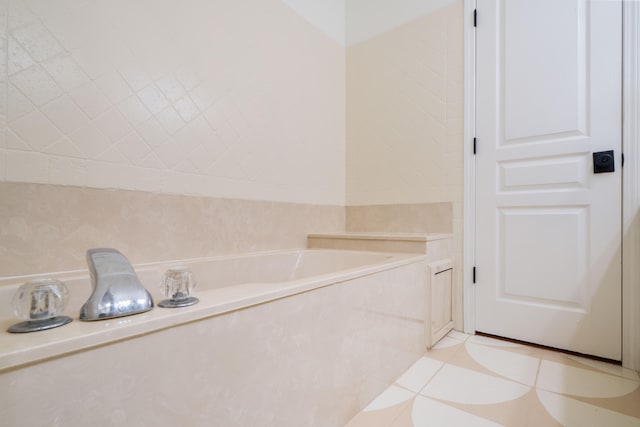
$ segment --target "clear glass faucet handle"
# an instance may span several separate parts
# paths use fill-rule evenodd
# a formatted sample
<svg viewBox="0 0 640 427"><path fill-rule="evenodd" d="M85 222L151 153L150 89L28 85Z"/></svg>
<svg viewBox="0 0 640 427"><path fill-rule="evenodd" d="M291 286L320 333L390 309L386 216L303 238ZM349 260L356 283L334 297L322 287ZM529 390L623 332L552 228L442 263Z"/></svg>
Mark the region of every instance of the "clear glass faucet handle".
<svg viewBox="0 0 640 427"><path fill-rule="evenodd" d="M187 267L174 267L165 272L161 285L161 293L171 300L176 301L186 300L191 297L193 290L196 286L196 282L193 273Z"/></svg>
<svg viewBox="0 0 640 427"><path fill-rule="evenodd" d="M68 297L68 291L64 283L60 281L52 279L38 279L26 283L20 286L14 296L12 302L12 306L14 314L17 318L29 321L40 321L50 319L59 316L63 313Z"/></svg>

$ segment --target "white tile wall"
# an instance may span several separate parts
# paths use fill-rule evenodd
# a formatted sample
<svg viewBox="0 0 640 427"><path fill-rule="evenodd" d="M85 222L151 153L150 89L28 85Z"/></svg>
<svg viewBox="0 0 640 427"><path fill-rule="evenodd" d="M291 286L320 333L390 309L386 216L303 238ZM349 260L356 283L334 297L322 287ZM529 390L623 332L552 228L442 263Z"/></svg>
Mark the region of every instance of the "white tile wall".
<svg viewBox="0 0 640 427"><path fill-rule="evenodd" d="M0 44L7 55L0 55L0 180L151 191L210 196L332 204L344 204L344 125L345 71L344 47L293 11L281 0L218 1L192 0L159 3L151 0L133 0L126 2L88 2L84 0L0 0ZM321 16L323 22L344 23L344 16Z"/></svg>
<svg viewBox="0 0 640 427"><path fill-rule="evenodd" d="M6 170L6 180L12 182L23 182L40 183L45 184L49 182L48 169L48 156L43 154L31 151L7 151L5 154Z"/></svg>
<svg viewBox="0 0 640 427"><path fill-rule="evenodd" d="M6 151L4 150L0 150L0 180L5 181L6 179L6 161L5 163Z"/></svg>
<svg viewBox="0 0 640 427"><path fill-rule="evenodd" d="M346 195L347 205L371 205L451 202L461 202L463 191L463 120L462 77L463 71L462 0L439 0L428 4L411 0L406 10L394 12L380 8L382 4L372 5L371 14L378 22L367 22L365 18L366 3L359 1L349 2L348 28L363 26L361 36L368 39L347 48L347 164Z"/></svg>

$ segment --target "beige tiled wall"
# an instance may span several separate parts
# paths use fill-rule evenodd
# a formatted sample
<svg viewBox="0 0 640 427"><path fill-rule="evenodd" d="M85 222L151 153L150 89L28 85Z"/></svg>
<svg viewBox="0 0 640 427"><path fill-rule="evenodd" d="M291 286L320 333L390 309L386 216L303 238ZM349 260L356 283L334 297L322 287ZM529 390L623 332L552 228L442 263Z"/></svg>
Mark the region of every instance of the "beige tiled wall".
<svg viewBox="0 0 640 427"><path fill-rule="evenodd" d="M148 0L112 1L58 0L0 0L0 50L6 54L0 55L0 181L151 191L173 194L327 204L344 204L344 133L345 64L343 39L344 13L341 1L333 0L325 17L318 8L304 8L300 1L261 0L235 1L184 0L179 2Z"/></svg>
<svg viewBox="0 0 640 427"><path fill-rule="evenodd" d="M371 232L369 231L404 233L453 233L453 207L451 202L435 203L395 204L382 205L346 206L346 231L359 232Z"/></svg>
<svg viewBox="0 0 640 427"><path fill-rule="evenodd" d="M18 183L0 183L0 276L24 275L86 268L85 253L89 247L114 247L120 250L134 263L290 248L305 247L307 233L322 231L329 232L344 229L344 206L317 205L159 194L143 192Z"/></svg>
<svg viewBox="0 0 640 427"><path fill-rule="evenodd" d="M434 224L444 225L441 204L449 206L449 217L444 221L454 234L454 250L458 272L462 269L463 131L463 0L438 0L427 6L423 2L407 1L397 12L389 1L376 3L376 19L363 18L367 6L366 2L355 0L348 4L347 15L348 28L352 20L360 26L346 37L352 43L347 49L347 175L346 181L347 229L353 231L416 231L431 232ZM461 274L456 274L457 328L462 326Z"/></svg>

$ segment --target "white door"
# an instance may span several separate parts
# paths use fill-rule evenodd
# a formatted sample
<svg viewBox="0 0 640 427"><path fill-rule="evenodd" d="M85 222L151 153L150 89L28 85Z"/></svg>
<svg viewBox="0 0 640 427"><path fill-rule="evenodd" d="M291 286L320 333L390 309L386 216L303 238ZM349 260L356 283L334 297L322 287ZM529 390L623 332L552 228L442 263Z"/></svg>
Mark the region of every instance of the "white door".
<svg viewBox="0 0 640 427"><path fill-rule="evenodd" d="M621 356L621 2L605 0L477 0L476 179L476 267L476 327L478 331L616 360ZM614 149L615 172L594 174L592 153Z"/></svg>

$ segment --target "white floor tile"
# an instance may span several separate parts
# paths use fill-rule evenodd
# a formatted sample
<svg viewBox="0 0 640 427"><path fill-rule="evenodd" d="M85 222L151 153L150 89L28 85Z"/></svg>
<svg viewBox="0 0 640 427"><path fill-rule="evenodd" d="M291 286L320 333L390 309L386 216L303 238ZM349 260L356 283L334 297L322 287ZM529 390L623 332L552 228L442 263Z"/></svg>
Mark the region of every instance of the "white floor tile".
<svg viewBox="0 0 640 427"><path fill-rule="evenodd" d="M488 346L475 344L468 342L465 345L467 352L476 362L488 369L502 376L529 386L534 386L540 360L530 356L522 355L506 351Z"/></svg>
<svg viewBox="0 0 640 427"><path fill-rule="evenodd" d="M624 368L621 366L613 364L575 356L568 355L567 357L575 361L613 375L619 376L637 381L640 381L640 373L637 372L630 369Z"/></svg>
<svg viewBox="0 0 640 427"><path fill-rule="evenodd" d="M414 397L415 393L411 392L399 387L393 385L388 388L366 407L363 411L370 411L384 409L398 404L408 400Z"/></svg>
<svg viewBox="0 0 640 427"><path fill-rule="evenodd" d="M604 398L610 398L625 395L632 392L640 386L638 382L615 376L583 369L577 368L546 360L542 360L537 381L537 387L547 391L585 397Z"/></svg>
<svg viewBox="0 0 640 427"><path fill-rule="evenodd" d="M414 402L412 410L412 420L415 427L451 427L455 426L484 427L498 427L501 425L471 414L421 396L418 396Z"/></svg>
<svg viewBox="0 0 640 427"><path fill-rule="evenodd" d="M540 401L551 416L564 426L569 427L600 427L604 426L627 427L636 427L640 426L640 419L636 418L591 405L549 392L538 390L537 393Z"/></svg>
<svg viewBox="0 0 640 427"><path fill-rule="evenodd" d="M442 362L424 357L422 357L399 378L396 382L402 386L417 393L421 390L439 369L443 366Z"/></svg>
<svg viewBox="0 0 640 427"><path fill-rule="evenodd" d="M530 387L507 380L451 365L445 365L435 376L420 393L427 396L442 400L466 404L493 404L517 399L529 391Z"/></svg>

